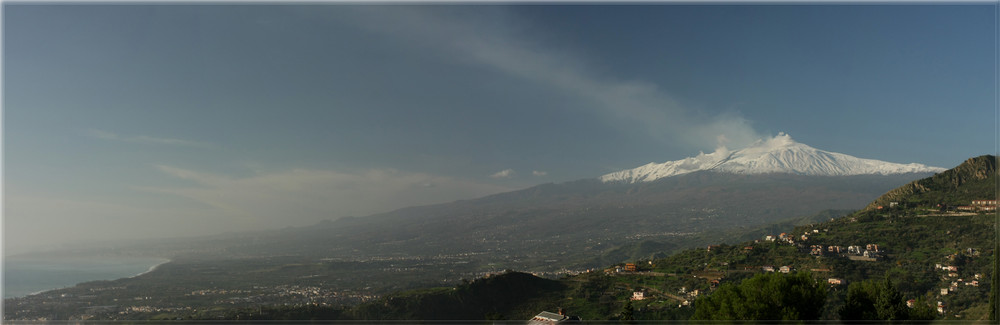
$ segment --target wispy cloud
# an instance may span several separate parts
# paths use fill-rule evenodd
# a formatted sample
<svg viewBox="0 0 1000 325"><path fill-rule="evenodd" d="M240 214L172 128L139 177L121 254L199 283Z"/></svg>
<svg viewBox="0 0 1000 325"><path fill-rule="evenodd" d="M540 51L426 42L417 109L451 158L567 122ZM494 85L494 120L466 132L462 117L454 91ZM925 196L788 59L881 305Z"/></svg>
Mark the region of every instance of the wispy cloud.
<svg viewBox="0 0 1000 325"><path fill-rule="evenodd" d="M144 135L132 136L125 136L114 133L96 129L89 129L86 133L90 136L101 139L126 142L148 144L179 146L206 148L212 147L212 144L208 143L171 138L153 137Z"/></svg>
<svg viewBox="0 0 1000 325"><path fill-rule="evenodd" d="M717 139L726 138L732 146L743 146L761 138L761 134L753 129L751 121L734 112L713 115L683 107L666 91L649 81L623 79L605 74L598 74L585 58L532 39L531 26L503 13L470 17L443 10L431 10L423 8L372 8L364 7L355 12L356 22L368 29L402 39L415 40L467 62L474 62L553 90L571 94L593 104L576 106L572 109L588 109L605 116L624 129L640 128L650 136L660 141L702 148L713 148L719 145Z"/></svg>
<svg viewBox="0 0 1000 325"><path fill-rule="evenodd" d="M535 176L545 176L549 173L545 171L538 171L536 170L531 173Z"/></svg>
<svg viewBox="0 0 1000 325"><path fill-rule="evenodd" d="M492 178L499 179L512 178L515 173L516 172L512 169L504 169L489 176Z"/></svg>
<svg viewBox="0 0 1000 325"><path fill-rule="evenodd" d="M297 169L263 172L244 177L236 177L196 171L167 165L154 165L160 172L181 179L192 181L194 185L186 187L138 187L143 191L170 194L198 201L215 210L218 214L238 220L246 220L264 227L274 227L306 224L320 220L346 216L362 216L410 206L449 202L459 199L468 199L513 190L514 188L465 180L457 178L389 169L374 169L352 172L311 169Z"/></svg>

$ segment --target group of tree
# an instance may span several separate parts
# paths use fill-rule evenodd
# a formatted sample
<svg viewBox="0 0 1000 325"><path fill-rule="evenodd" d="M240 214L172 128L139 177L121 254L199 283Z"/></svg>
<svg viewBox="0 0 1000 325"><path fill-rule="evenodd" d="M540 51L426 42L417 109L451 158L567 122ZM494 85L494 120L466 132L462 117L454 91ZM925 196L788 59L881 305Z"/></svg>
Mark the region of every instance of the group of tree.
<svg viewBox="0 0 1000 325"><path fill-rule="evenodd" d="M922 299L915 302L913 308L908 307L902 296L886 276L883 280L871 279L849 284L845 304L840 311L841 319L848 320L932 320L936 318L936 312Z"/></svg>
<svg viewBox="0 0 1000 325"><path fill-rule="evenodd" d="M815 320L821 316L827 292L826 287L817 283L809 272L800 272L789 275L778 273L758 274L737 284L728 283L722 285L713 293L698 299L695 304L696 309L692 319L699 320Z"/></svg>
<svg viewBox="0 0 1000 325"><path fill-rule="evenodd" d="M798 272L788 275L777 273L758 274L737 284L723 284L713 293L697 300L695 313L691 319L698 320L816 320L822 315L827 293L826 286L815 280L809 272ZM908 307L903 297L886 276L883 280L872 279L849 284L845 305L838 311L842 320L932 320L936 318L935 310L923 300L918 300L912 308Z"/></svg>

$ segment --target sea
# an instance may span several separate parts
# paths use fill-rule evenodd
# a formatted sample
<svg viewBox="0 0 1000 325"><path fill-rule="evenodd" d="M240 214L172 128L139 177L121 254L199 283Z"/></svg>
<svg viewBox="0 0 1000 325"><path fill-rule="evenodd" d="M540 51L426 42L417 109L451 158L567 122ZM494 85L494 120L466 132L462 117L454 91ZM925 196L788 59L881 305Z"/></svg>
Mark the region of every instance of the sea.
<svg viewBox="0 0 1000 325"><path fill-rule="evenodd" d="M16 256L3 258L3 298L21 297L40 292L74 286L79 283L98 280L111 280L135 276L150 271L155 267L170 260L160 258L136 257L46 257Z"/></svg>

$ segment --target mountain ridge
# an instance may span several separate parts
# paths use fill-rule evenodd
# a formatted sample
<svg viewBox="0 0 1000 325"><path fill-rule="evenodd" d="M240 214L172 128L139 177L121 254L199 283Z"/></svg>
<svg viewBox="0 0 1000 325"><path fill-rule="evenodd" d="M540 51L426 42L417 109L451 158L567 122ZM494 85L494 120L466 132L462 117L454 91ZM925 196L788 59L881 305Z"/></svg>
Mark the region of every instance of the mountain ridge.
<svg viewBox="0 0 1000 325"><path fill-rule="evenodd" d="M915 163L901 164L869 159L859 158L844 154L820 150L795 141L788 134L780 133L772 138L758 141L746 148L734 151L721 147L709 154L701 153L694 157L660 163L651 163L635 168L602 175L597 178L606 183L618 182L627 183L648 182L698 171L713 171L734 174L758 174L781 173L818 176L846 176L870 174L875 175L884 175L928 172L933 173L944 172L945 168L936 167Z"/></svg>
<svg viewBox="0 0 1000 325"><path fill-rule="evenodd" d="M930 177L916 180L886 193L866 206L865 211L876 209L880 206L887 206L892 202L901 202L913 204L931 205L935 204L954 205L968 205L970 200L983 199L998 199L994 196L979 194L984 189L997 186L991 176L998 175L997 164L997 157L992 155L984 155L977 157L970 158L958 166ZM945 196L927 194L942 191L951 191L953 195Z"/></svg>

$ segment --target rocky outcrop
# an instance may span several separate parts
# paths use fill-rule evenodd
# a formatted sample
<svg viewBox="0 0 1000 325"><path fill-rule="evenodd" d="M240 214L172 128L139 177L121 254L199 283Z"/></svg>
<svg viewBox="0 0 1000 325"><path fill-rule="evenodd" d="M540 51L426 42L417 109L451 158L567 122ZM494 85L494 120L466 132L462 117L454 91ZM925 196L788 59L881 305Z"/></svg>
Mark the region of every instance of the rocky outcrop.
<svg viewBox="0 0 1000 325"><path fill-rule="evenodd" d="M940 190L955 190L970 182L980 182L998 174L997 169L997 157L992 155L986 155L968 159L956 167L923 179L914 181L898 188L888 192L868 205L864 210L872 210L880 206L888 206L890 202L904 202L920 194Z"/></svg>

